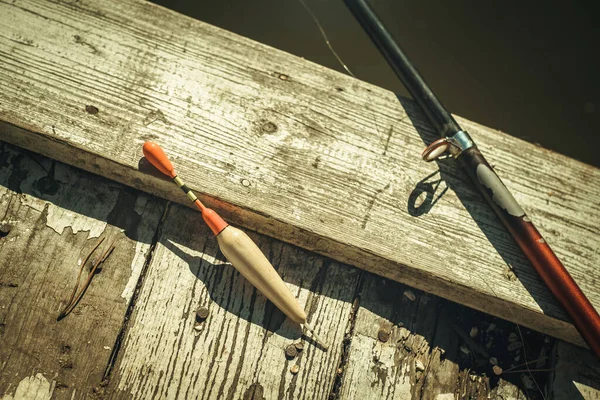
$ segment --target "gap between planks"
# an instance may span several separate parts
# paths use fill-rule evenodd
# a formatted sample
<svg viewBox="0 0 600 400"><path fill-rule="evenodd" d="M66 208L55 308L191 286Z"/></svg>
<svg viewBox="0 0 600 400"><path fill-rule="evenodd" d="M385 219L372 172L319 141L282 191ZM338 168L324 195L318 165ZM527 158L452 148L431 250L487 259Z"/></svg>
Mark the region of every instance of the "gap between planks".
<svg viewBox="0 0 600 400"><path fill-rule="evenodd" d="M436 137L415 104L394 94L241 37L145 2L129 1L77 2L73 3L24 0L17 3L0 2L0 19L7 25L0 38L0 77L4 86L0 96L1 138L171 200L182 196L169 183L139 172L140 145L147 138L165 143L190 187L204 191L208 201L232 221L251 229L498 316L506 318L575 343L583 343L571 323L491 211L453 167L440 163L440 177L450 188L430 210L416 217L407 203L415 184L436 171L434 164L423 164L418 157L424 143ZM594 281L600 279L595 265L600 261L596 231L599 221L597 202L599 170L471 122L460 120L490 156L505 180L595 306L600 306L600 295ZM445 232L439 226L453 226L453 231ZM481 275L491 283L481 286Z"/></svg>

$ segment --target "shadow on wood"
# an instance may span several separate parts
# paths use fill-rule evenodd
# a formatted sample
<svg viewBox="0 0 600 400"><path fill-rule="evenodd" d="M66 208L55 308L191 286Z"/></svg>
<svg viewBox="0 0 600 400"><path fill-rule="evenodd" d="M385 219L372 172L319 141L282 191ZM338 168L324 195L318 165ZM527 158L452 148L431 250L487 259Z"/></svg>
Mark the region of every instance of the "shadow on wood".
<svg viewBox="0 0 600 400"><path fill-rule="evenodd" d="M103 185L88 185L85 190L76 190L78 184L86 182L92 182L99 177L82 170L78 170L24 149L17 148L11 145L0 142L0 167L11 167L7 181L7 188L15 192L30 195L39 200L41 205L48 202L73 213L83 215L98 221L98 229L106 224L114 226L122 230L127 237L135 241L149 244L152 238L138 235L138 228L142 223L140 209L144 204L136 204L139 192L129 187L108 181ZM67 225L61 225L52 226L57 232ZM97 236L98 232L91 232L89 236ZM71 227L76 234L78 227ZM51 226L52 221L45 221Z"/></svg>
<svg viewBox="0 0 600 400"><path fill-rule="evenodd" d="M497 271L508 281L518 281L525 287L544 315L561 320L568 320L565 312L555 299L512 238L509 233L487 204L466 175L453 159L435 160L438 166L439 180L445 183L445 187L440 191L440 183L434 180L435 185L425 183L435 174L427 176L415 186L407 207L410 214L417 217L431 211L435 204L442 198L447 189L453 190L464 207L469 213L481 231L504 261L505 267L503 271ZM397 95L397 97L426 146L438 138L431 127L423 125L423 113L413 102ZM511 305L509 300L505 306L509 311L503 310L500 316L510 320L519 320L516 314L524 310ZM477 270L472 271L476 281L493 294L493 297L500 298L494 288L490 286L486 277L481 275ZM422 190L427 193L423 204L417 209L414 202ZM458 247L467 247L471 245L461 238L457 238L454 243ZM453 230L452 226L439 226L435 228L447 236L446 231ZM498 315L493 309L486 308L486 312ZM534 324L527 327L537 329Z"/></svg>
<svg viewBox="0 0 600 400"><path fill-rule="evenodd" d="M231 279L244 279L241 275L225 258L219 250L215 251L203 252L204 257L192 256L167 237L162 243L166 248L174 253L188 264L190 272L206 286L211 299L217 305L245 320L263 327L270 334L276 332L280 335L289 339L300 339L301 331L297 325L288 324L283 328L283 324L287 317L268 300L266 300L264 315L261 321L253 317L252 308L234 309L227 307L231 303L253 304L256 296L262 296L255 290L251 293L247 291L231 292L227 298L221 296L219 285L227 275L233 274ZM212 282L208 280L213 273L211 270L218 270L216 280ZM212 257L219 262L209 262ZM231 300L230 296L235 296L240 298ZM290 282L297 286L300 281ZM228 274L224 269L232 269ZM199 220L200 224L204 222Z"/></svg>
<svg viewBox="0 0 600 400"><path fill-rule="evenodd" d="M135 289L165 206L165 202L93 175L0 142L0 228L0 331L0 398L65 398L86 397L103 385L103 371L110 362L111 350L126 318L127 306ZM79 304L67 318L57 323L56 318L72 290L82 258L90 251L100 235L116 241L116 247L100 273L95 277Z"/></svg>
<svg viewBox="0 0 600 400"><path fill-rule="evenodd" d="M362 364L370 364L369 370L377 377L370 387L381 392L371 391L354 393L357 397L372 398L376 395L391 398L399 395L403 385L410 384L407 388L417 398L435 398L446 393L455 393L458 387L463 398L482 398L495 395L509 383L519 388L533 399L541 398L538 387L543 389L548 379L548 371L533 371L531 376L523 362L533 363L531 369L547 369L551 362L550 352L555 342L540 334L521 327L522 336L514 324L392 281L386 280L371 274L366 274L365 283L360 294L360 306L356 318L347 368L348 379L356 386L369 388L369 376L360 371ZM501 368L501 374L494 373L494 364ZM354 390L348 388L344 392L346 396Z"/></svg>

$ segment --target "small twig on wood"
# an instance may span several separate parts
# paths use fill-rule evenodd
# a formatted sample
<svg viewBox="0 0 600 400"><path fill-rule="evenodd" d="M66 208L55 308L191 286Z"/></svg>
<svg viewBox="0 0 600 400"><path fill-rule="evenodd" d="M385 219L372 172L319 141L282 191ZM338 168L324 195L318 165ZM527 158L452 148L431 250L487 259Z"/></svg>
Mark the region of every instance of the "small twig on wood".
<svg viewBox="0 0 600 400"><path fill-rule="evenodd" d="M109 248L103 253L101 257L93 262L87 279L83 286L77 295L76 295L82 272L90 258L96 250L103 242L105 238L101 238L87 255L81 265L73 291L67 304L56 319L59 321L67 316L75 307L81 299L89 286L97 269L112 253L115 248L115 242L113 242Z"/></svg>
<svg viewBox="0 0 600 400"><path fill-rule="evenodd" d="M541 358L540 358L533 360L529 361L516 365L511 368L508 369L504 371L505 373L511 371L512 371L516 368L528 365L529 364L535 363L543 359Z"/></svg>

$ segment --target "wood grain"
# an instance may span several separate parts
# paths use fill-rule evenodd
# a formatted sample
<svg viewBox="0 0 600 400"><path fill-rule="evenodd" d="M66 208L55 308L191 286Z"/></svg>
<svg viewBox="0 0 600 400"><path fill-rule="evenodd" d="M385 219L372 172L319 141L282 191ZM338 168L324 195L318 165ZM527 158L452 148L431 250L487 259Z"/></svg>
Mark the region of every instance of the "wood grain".
<svg viewBox="0 0 600 400"><path fill-rule="evenodd" d="M82 398L89 395L101 384L133 290L126 289L136 285L164 206L164 202L49 159L0 143L0 398L30 399L55 398ZM95 244L98 236L105 237L104 250L114 239L116 247L73 312L57 323L58 312L64 307L74 285L81 261Z"/></svg>
<svg viewBox="0 0 600 400"><path fill-rule="evenodd" d="M342 264L338 264L283 243L254 234L250 235L268 257L307 312L308 318L330 350L325 352L301 334L300 328L279 311L224 259L218 249L217 242L196 212L180 206L173 206L169 210L143 284L109 387L111 398L192 398L205 399L228 398L263 398L326 399L332 389L347 323L350 319L352 301L361 271ZM304 348L293 360L286 359L285 347L298 342L304 343ZM209 317L204 322L197 322L196 312L202 306L209 310ZM289 371L294 364L300 365L296 376Z"/></svg>
<svg viewBox="0 0 600 400"><path fill-rule="evenodd" d="M2 0L0 4L0 84L0 138L157 195L182 202L187 200L170 183L139 170L142 142L153 139L163 145L190 187L204 194L202 199L238 224L415 287L581 345L580 337L499 222L451 161L427 165L418 158L424 145L436 137L415 104L390 92L149 3L134 1L83 1ZM599 237L600 215L600 170L459 118L582 288L596 307L600 307Z"/></svg>
<svg viewBox="0 0 600 400"><path fill-rule="evenodd" d="M557 346L553 374L549 392L549 397L556 400L560 399L595 400L600 399L600 361L590 352L564 342L559 342Z"/></svg>
<svg viewBox="0 0 600 400"><path fill-rule="evenodd" d="M349 341L349 350L343 373L339 399L430 399L435 400L473 398L502 398L506 400L524 398L525 393L518 382L499 379L492 373L489 358L496 355L502 364L508 353L504 350L500 356L490 349L486 357L476 353L461 337L451 325L460 318L464 318L468 311L436 296L432 296L397 283L368 274L360 293L360 302ZM493 317L470 317L476 326L483 326ZM467 355L460 351L461 346L471 352ZM541 398L535 392L531 398Z"/></svg>
<svg viewBox="0 0 600 400"><path fill-rule="evenodd" d="M448 322L474 312L397 283L331 261L263 236L252 234L309 312L309 318L333 350L323 354L308 338L302 338L305 348L293 361L284 359L284 346L300 341L300 332L223 260L213 239L196 212L176 206L171 208L160 233L153 238L163 204L141 194L3 143L0 147L0 297L0 399L88 398L304 398L327 399L379 398L414 399L494 398L515 399L526 396L518 381L491 382L481 366L474 369L466 365L458 347L464 342ZM557 362L548 388L552 398L598 396L594 376L597 366L589 352L559 342ZM54 319L75 278L77 263L100 236L118 237L120 245L72 315L57 324ZM137 283L150 243L158 242L127 322L123 345L119 347L115 342L123 320L124 311L133 293L131 282ZM489 316L470 317L480 327L495 321L499 331L511 325ZM194 311L207 305L210 317L197 325ZM119 357L107 381L101 381L114 353ZM298 375L290 374L290 367L299 364ZM503 357L490 351L506 369ZM383 343L380 330L390 334ZM545 342L534 336L531 342ZM419 372L417 360L425 369Z"/></svg>

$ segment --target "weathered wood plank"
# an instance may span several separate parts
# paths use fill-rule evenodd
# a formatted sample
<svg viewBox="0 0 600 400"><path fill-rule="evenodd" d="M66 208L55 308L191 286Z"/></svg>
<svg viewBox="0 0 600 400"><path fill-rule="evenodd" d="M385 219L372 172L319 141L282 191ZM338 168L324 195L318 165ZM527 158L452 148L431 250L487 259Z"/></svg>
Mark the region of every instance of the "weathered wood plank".
<svg viewBox="0 0 600 400"><path fill-rule="evenodd" d="M205 194L205 200L231 220L252 229L438 295L576 343L582 343L575 330L498 221L452 164L440 163L441 176L434 165L419 161L423 141L430 142L435 136L419 110L410 100L398 100L392 93L151 4L137 1L63 1L19 0L15 2L0 1L0 21L5 28L0 33L0 138L167 198L186 201L169 183L138 171L142 141L152 139L162 143L191 187ZM600 170L461 119L519 200L596 307L600 307L599 265Z"/></svg>
<svg viewBox="0 0 600 400"><path fill-rule="evenodd" d="M0 277L0 398L32 399L53 398L81 398L92 393L93 389L101 384L114 344L121 329L128 304L139 277L164 207L164 202L120 185L37 155L0 143ZM57 323L57 316L71 293L81 261L95 244L100 236L106 238L103 248L116 239L116 248L92 283L73 313Z"/></svg>
<svg viewBox="0 0 600 400"><path fill-rule="evenodd" d="M546 342L543 335L522 329L523 336L517 334L516 327L512 324L391 281L368 274L360 293L360 301L349 343L347 359L343 368L342 383L339 390L339 399L429 399L436 400L472 398L533 399L543 398L545 385L549 375L551 342ZM528 361L538 360L538 369L546 369L529 375L520 364L525 361L526 355ZM504 371L498 376L493 370L492 358ZM521 337L525 340L524 346L517 345ZM536 369L535 362L530 369ZM540 359L545 353L546 359Z"/></svg>
<svg viewBox="0 0 600 400"><path fill-rule="evenodd" d="M556 359L550 386L550 398L555 400L564 399L591 400L600 399L600 361L590 352L559 340L556 347Z"/></svg>
<svg viewBox="0 0 600 400"><path fill-rule="evenodd" d="M133 313L123 346L109 384L110 398L192 398L205 399L228 398L263 398L326 399L331 391L356 288L361 271L346 265L339 264L283 243L254 234L251 235L272 262L307 311L311 322L330 349L326 353L309 340L302 339L300 329L253 288L221 255L216 242L196 212L180 206L173 206L169 210ZM304 350L293 360L287 360L284 351L287 345L304 342ZM201 307L209 309L209 319L198 324L195 311ZM289 371L294 364L300 365L296 376Z"/></svg>

